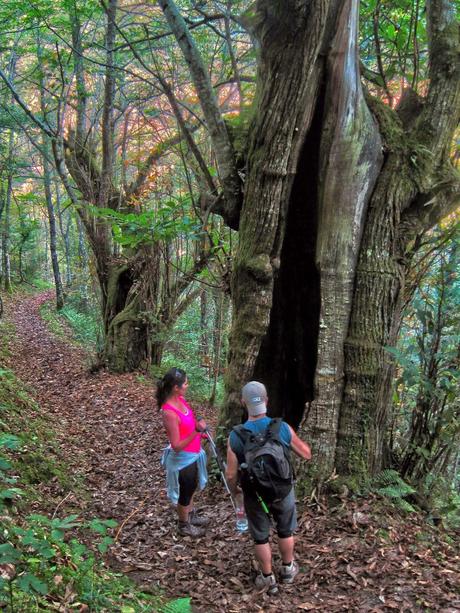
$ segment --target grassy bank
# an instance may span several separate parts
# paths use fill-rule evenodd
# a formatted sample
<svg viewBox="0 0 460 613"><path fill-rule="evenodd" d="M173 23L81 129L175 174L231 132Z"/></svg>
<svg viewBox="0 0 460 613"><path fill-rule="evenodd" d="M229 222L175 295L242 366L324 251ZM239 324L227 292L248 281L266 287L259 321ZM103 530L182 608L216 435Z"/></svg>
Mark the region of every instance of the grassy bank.
<svg viewBox="0 0 460 613"><path fill-rule="evenodd" d="M112 542L112 533L116 526L115 521L83 517L85 492L83 480L66 463L60 452L53 424L43 414L40 407L32 398L32 392L14 374L14 357L9 354L8 339L14 338L14 328L2 319L0 323L0 589L0 607L8 612L51 611L81 611L134 613L160 611L189 611L189 599L167 603L160 593L144 593L122 574L111 571L104 563L104 556Z"/></svg>

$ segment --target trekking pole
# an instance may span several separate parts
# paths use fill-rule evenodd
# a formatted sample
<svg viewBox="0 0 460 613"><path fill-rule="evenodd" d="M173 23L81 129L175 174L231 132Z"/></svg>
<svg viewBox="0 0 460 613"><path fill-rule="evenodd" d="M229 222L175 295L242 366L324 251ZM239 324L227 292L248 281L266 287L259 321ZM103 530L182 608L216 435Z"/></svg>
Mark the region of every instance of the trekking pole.
<svg viewBox="0 0 460 613"><path fill-rule="evenodd" d="M237 506L225 476L225 471L226 467L225 463L220 456L215 443L207 427L206 429L202 431L206 436L210 444L211 450L214 457L218 466L221 477L225 487L229 495L234 509L236 514ZM197 417L197 421L200 421L201 417Z"/></svg>

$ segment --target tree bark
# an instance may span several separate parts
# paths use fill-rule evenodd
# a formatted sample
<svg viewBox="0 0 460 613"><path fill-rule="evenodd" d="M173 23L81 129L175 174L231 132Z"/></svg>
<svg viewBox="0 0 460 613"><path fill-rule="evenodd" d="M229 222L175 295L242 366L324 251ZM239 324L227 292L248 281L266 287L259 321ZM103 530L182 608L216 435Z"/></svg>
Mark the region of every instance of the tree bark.
<svg viewBox="0 0 460 613"><path fill-rule="evenodd" d="M402 113L404 100L401 101L399 118L388 109L378 111L380 127L389 151L369 206L357 270L351 320L345 347L346 384L341 413L336 463L344 473L357 472L357 465L375 474L386 464L386 437L391 401L394 364L383 348L395 345L401 322L402 293L411 248L428 229L449 212L449 200L443 200L443 191L429 199L425 196L437 185L448 184L451 173L448 160L450 143L460 115L460 64L457 50L459 25L447 1L435 0L428 3L428 28L430 39L430 83L423 106L415 105L412 111ZM418 223L408 224L407 220L413 213Z"/></svg>
<svg viewBox="0 0 460 613"><path fill-rule="evenodd" d="M273 412L287 416L292 421L300 421L306 400L312 397L312 380L316 359L317 324L319 313L319 294L318 273L314 263L317 198L316 174L320 132L319 127L322 110L324 61L322 52L330 42L334 12L327 3L319 2L298 6L276 2L265 3L257 2L252 23L260 48L257 101L258 105L249 140L245 196L240 219L239 244L235 259L232 281L233 318L229 344L229 362L226 374L227 400L221 419L227 428L241 418L240 390L245 381L253 377L265 379ZM306 312L311 313L311 320L304 326Z"/></svg>
<svg viewBox="0 0 460 613"><path fill-rule="evenodd" d="M73 275L72 274L71 252L70 231L72 220L71 216L68 212L66 221L64 218L64 214L61 207L61 196L58 183L54 182L56 201L56 208L58 219L60 234L64 245L66 268L66 286L71 288Z"/></svg>
<svg viewBox="0 0 460 613"><path fill-rule="evenodd" d="M45 141L43 144L45 154L42 159L43 167L43 179L45 192L45 196L48 215L49 233L49 244L56 295L56 307L58 311L64 307L64 293L59 264L57 248L57 240L56 219L52 194L51 187L52 183L50 166L46 156L49 149ZM45 140L48 137L44 136Z"/></svg>
<svg viewBox="0 0 460 613"><path fill-rule="evenodd" d="M10 129L8 141L8 168L6 180L6 185L5 198L3 210L2 239L2 252L3 288L8 292L11 288L11 270L10 247L10 218L13 183L13 168L12 170L14 147L14 132Z"/></svg>
<svg viewBox="0 0 460 613"><path fill-rule="evenodd" d="M283 416L297 428L308 405L301 431L312 442L316 468L321 482L335 469L341 473L378 472L385 463L385 444L394 367L384 348L395 343L400 324L404 278L416 240L454 206L444 187L453 181L448 165L448 147L459 115L459 61L454 52L458 27L442 0L430 2L430 85L423 104L395 112L363 94L358 76L357 43L357 1L350 0L339 6L321 2L305 4L273 1L253 4L251 22L259 43L259 64L257 104L248 147L245 194L240 220L240 233L232 280L233 318L226 383L227 399L220 424L227 428L241 420L240 388L248 379L261 379L268 387L270 413Z"/></svg>
<svg viewBox="0 0 460 613"><path fill-rule="evenodd" d="M64 294L58 258L57 244L56 220L52 192L52 172L49 160L50 158L50 149L48 136L42 133L42 152L43 180L48 218L50 255L52 266L56 297L56 307L58 311L64 307ZM47 106L45 96L45 83L43 69L43 60L42 45L39 34L37 34L37 57L39 64L39 84L40 106L43 117L46 121L47 115Z"/></svg>
<svg viewBox="0 0 460 613"><path fill-rule="evenodd" d="M383 159L381 152L382 146L377 125L366 105L360 82L357 46L359 14L357 2L345 2L338 17L333 41L328 56L325 77L327 81L319 156L318 183L318 215L316 247L316 266L320 280L320 307L317 348L317 363L314 381L314 398L307 413L308 420L301 432L312 444L321 460L317 465L323 475L329 475L334 470L337 433L344 383L343 347L349 323L356 266L368 202L376 181Z"/></svg>

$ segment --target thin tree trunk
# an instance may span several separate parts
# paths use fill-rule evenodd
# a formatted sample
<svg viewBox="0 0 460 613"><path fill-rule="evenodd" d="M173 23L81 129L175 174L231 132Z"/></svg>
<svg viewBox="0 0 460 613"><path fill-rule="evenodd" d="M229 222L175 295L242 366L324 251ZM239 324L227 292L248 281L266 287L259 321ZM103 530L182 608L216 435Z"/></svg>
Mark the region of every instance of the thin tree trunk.
<svg viewBox="0 0 460 613"><path fill-rule="evenodd" d="M48 212L49 232L49 244L56 295L56 308L59 310L63 308L65 302L59 263L57 247L57 239L56 220L51 188L52 183L50 167L45 155L42 159L43 167L43 177L46 203ZM50 149L44 141L43 145L45 152Z"/></svg>
<svg viewBox="0 0 460 613"><path fill-rule="evenodd" d="M220 372L222 343L223 337L223 319L225 298L225 294L221 291L216 290L214 294L215 316L215 322L213 334L213 350L212 377L213 377L211 394L209 400L210 406L214 405L216 396L217 384Z"/></svg>
<svg viewBox="0 0 460 613"><path fill-rule="evenodd" d="M71 254L70 236L71 218L70 214L67 214L67 222L65 227L65 221L63 217L63 212L61 206L60 192L58 183L55 180L56 207L61 237L64 245L66 268L66 286L69 287L72 285L72 277Z"/></svg>
<svg viewBox="0 0 460 613"><path fill-rule="evenodd" d="M12 181L12 177L8 175L7 182L6 197L3 222L2 241L3 278L3 286L6 292L11 290L11 271L10 248L10 217L11 203Z"/></svg>
<svg viewBox="0 0 460 613"><path fill-rule="evenodd" d="M3 180L0 180L0 289L3 288L3 264L4 266L3 257L3 222L2 220L6 202L5 188Z"/></svg>
<svg viewBox="0 0 460 613"><path fill-rule="evenodd" d="M52 192L52 171L49 160L50 160L51 149L49 145L49 140L47 135L43 133L42 150L43 180L48 217L49 229L49 245L56 296L56 307L58 311L64 307L64 296L57 249L57 241L56 220ZM40 67L39 79L40 95L40 104L42 115L46 120L47 112L45 93L45 86L44 75L41 66L43 66L42 49L42 45L38 34L37 37L37 56Z"/></svg>
<svg viewBox="0 0 460 613"><path fill-rule="evenodd" d="M10 291L11 287L11 270L10 247L10 234L11 212L11 205L13 185L13 174L12 169L14 149L14 133L10 129L8 141L8 170L6 184L5 202L3 216L2 241L3 282L4 291Z"/></svg>
<svg viewBox="0 0 460 613"><path fill-rule="evenodd" d="M208 325L208 298L206 289L202 288L200 292L200 349L201 363L206 364L209 359ZM208 367L208 376L209 374L209 365Z"/></svg>
<svg viewBox="0 0 460 613"><path fill-rule="evenodd" d="M86 246L85 238L85 234L83 226L81 219L77 216L76 220L78 232L78 256L80 260L80 265L83 270L87 270L89 263L88 252Z"/></svg>

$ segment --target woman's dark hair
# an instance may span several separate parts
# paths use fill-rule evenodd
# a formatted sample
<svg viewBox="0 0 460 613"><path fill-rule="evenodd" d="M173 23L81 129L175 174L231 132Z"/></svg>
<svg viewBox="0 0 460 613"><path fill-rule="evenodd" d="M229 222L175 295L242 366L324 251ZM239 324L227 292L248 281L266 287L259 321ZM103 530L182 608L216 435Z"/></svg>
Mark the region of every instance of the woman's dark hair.
<svg viewBox="0 0 460 613"><path fill-rule="evenodd" d="M167 371L163 377L158 380L156 393L156 397L158 408L161 409L161 407L170 394L174 387L176 385L180 387L184 384L187 378L184 370L174 367Z"/></svg>

